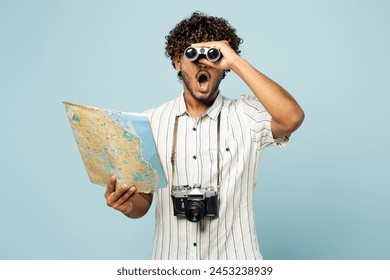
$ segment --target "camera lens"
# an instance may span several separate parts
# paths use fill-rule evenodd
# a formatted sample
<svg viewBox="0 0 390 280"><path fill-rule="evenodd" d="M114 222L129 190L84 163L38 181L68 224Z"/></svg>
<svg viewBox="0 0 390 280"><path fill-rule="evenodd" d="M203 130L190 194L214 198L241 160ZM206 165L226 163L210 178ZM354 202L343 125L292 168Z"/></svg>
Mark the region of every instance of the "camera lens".
<svg viewBox="0 0 390 280"><path fill-rule="evenodd" d="M211 62L215 62L216 61L220 58L220 51L218 49L214 48L210 48L207 53L207 57Z"/></svg>
<svg viewBox="0 0 390 280"><path fill-rule="evenodd" d="M197 222L203 218L205 210L205 205L200 201L192 201L189 206L186 212L186 216L189 221L193 222Z"/></svg>
<svg viewBox="0 0 390 280"><path fill-rule="evenodd" d="M190 61L192 61L196 60L196 59L198 55L198 53L196 49L192 47L188 47L184 52L185 57Z"/></svg>

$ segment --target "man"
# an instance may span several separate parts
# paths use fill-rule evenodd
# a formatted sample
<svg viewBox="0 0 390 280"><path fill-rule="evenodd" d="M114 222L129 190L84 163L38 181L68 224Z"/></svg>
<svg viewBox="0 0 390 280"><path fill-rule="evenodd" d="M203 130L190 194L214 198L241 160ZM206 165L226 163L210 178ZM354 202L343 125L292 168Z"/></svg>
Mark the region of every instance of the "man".
<svg viewBox="0 0 390 280"><path fill-rule="evenodd" d="M166 52L183 83L183 94L178 98L147 112L157 145L159 155L168 178L169 184L168 188L158 189L152 194L138 193L135 187L120 186L115 190L115 176L110 181L105 195L108 205L120 211L131 218L139 218L147 212L155 195L156 199L156 227L153 242L152 259L261 259L254 221L253 198L259 160L263 149L272 145L282 146L286 144L291 133L299 127L305 117L302 109L287 91L254 68L239 55L239 45L242 41L236 34L236 30L223 18L207 16L197 12L190 17L180 22L166 37ZM175 213L172 194L175 187L184 185L203 187L211 186L217 191L219 211L210 216L200 214L200 221L194 222L188 217L182 217ZM233 71L246 83L253 93L234 100L223 97L219 90L219 84L228 71ZM208 50L219 50L221 57L216 61L211 61L202 53L201 49Z"/></svg>

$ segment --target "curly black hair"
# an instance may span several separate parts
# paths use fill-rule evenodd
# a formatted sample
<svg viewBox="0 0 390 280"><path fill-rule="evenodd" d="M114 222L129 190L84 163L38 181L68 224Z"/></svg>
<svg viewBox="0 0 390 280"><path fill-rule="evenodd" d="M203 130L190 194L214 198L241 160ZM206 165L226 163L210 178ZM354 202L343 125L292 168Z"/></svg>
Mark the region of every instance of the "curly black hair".
<svg viewBox="0 0 390 280"><path fill-rule="evenodd" d="M174 60L180 56L188 46L194 43L213 41L219 41L226 40L237 54L240 54L239 45L244 41L236 35L236 29L231 26L224 18L218 17L208 16L198 11L193 13L190 18L187 18L178 23L169 33L166 37L166 43L165 52L166 56L170 58L173 66L175 68Z"/></svg>

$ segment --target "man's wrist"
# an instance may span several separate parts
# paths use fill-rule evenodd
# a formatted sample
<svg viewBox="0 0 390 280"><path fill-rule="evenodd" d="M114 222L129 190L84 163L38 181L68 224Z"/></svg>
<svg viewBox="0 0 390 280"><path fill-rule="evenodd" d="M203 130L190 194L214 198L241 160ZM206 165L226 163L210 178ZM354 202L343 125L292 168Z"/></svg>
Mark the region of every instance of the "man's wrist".
<svg viewBox="0 0 390 280"><path fill-rule="evenodd" d="M234 71L237 75L241 76L243 68L251 65L245 60L245 59L238 55L237 55L236 59L233 62L230 67L230 70Z"/></svg>

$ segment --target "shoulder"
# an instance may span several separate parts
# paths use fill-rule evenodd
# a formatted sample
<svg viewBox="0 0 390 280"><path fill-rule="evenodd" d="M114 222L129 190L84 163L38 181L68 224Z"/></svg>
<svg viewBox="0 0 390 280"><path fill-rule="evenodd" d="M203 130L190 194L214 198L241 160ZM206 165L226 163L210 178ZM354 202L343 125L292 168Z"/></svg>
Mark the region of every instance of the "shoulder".
<svg viewBox="0 0 390 280"><path fill-rule="evenodd" d="M237 100L238 106L240 106L247 110L252 111L250 110L261 111L265 111L265 109L264 107L258 99L257 97L253 95L247 94L248 95L243 95Z"/></svg>
<svg viewBox="0 0 390 280"><path fill-rule="evenodd" d="M171 100L160 105L158 107L152 108L149 109L144 112L150 120L158 118L160 118L165 115L168 114L170 114L176 107L178 102L179 102L178 98Z"/></svg>
<svg viewBox="0 0 390 280"><path fill-rule="evenodd" d="M248 116L252 118L259 115L260 114L267 114L266 110L259 100L253 95L249 94L244 94L246 95L242 95L237 99L231 99L224 97L223 96L224 107L230 111L231 110L237 111L244 116Z"/></svg>

